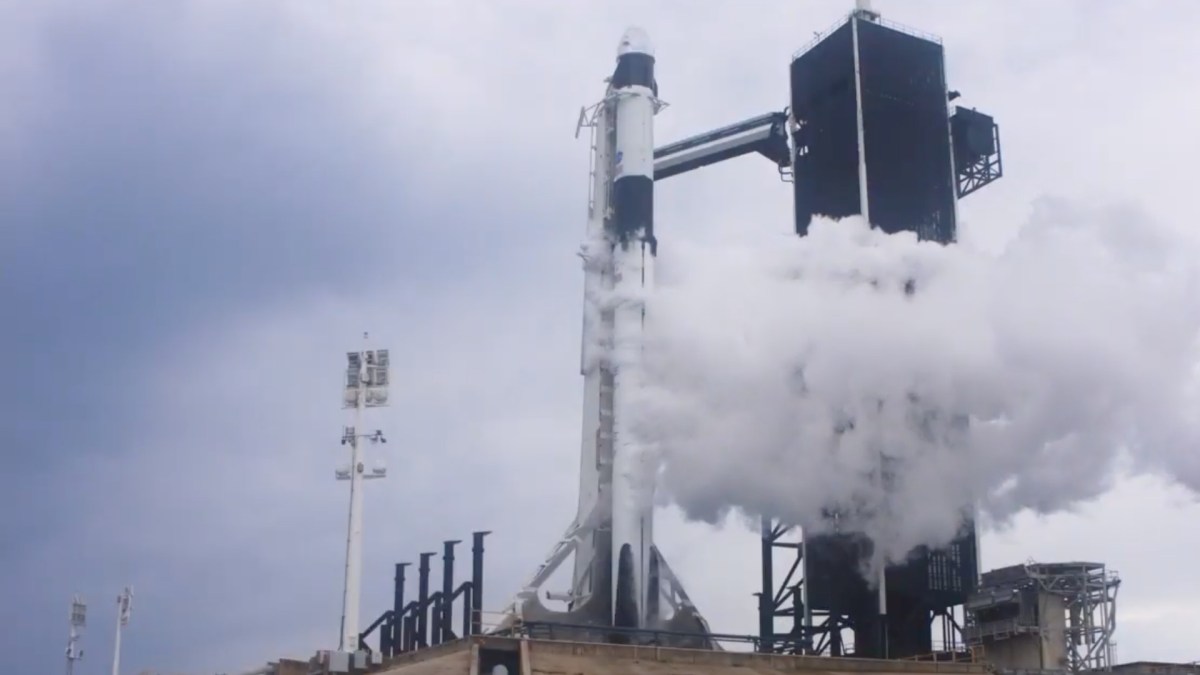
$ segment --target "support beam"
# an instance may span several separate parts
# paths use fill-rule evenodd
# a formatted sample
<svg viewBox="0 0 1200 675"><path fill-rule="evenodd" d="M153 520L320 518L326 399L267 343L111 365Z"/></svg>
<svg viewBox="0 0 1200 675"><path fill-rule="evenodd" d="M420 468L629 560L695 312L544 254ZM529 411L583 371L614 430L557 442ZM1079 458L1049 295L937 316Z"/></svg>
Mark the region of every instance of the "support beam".
<svg viewBox="0 0 1200 675"><path fill-rule="evenodd" d="M654 150L654 179L657 181L697 169L731 158L754 152L761 154L773 162L782 170L790 165L790 152L787 139L786 127L787 115L781 112L762 115L670 144Z"/></svg>

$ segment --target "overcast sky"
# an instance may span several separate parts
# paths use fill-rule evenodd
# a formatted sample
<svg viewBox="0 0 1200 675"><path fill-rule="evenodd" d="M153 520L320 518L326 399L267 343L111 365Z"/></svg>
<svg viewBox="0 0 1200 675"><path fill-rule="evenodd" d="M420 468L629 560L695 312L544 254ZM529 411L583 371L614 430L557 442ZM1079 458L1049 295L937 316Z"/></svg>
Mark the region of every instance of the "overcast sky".
<svg viewBox="0 0 1200 675"><path fill-rule="evenodd" d="M486 607L499 609L575 514L581 394L578 361L582 276L576 256L586 213L588 148L572 136L579 107L599 100L625 25L643 25L657 45L660 95L671 104L658 118L657 137L664 141L786 106L789 55L849 10L849 0L792 0L273 2L0 2L0 346L6 385L0 392L0 422L5 454L0 515L0 652L19 673L61 669L70 597L83 592L91 605L80 673L107 672L119 590L135 585L134 615L124 641L124 671L214 672L337 646L347 487L332 477L341 462L339 388L345 350L358 348L364 330L393 353L393 405L367 422L386 431L389 478L367 486L364 624L388 604L392 564L479 529L491 529ZM1131 207L1186 231L1194 222L1194 158L1200 151L1200 97L1194 90L1200 5L1190 0L1131 2L1112 0L876 0L885 17L943 37L951 87L1001 124L1006 177L961 204L965 243L996 248L1015 232L1039 197ZM1119 659L1200 659L1200 580L1192 563L1200 549L1200 506L1164 479L1117 479L1110 495L1071 514L1024 518L983 540L985 567L1037 560L1100 559L1121 572ZM744 158L663 184L656 207L661 245L693 233L751 227L789 231L791 193L764 159ZM666 514L660 544L716 630L754 632L757 541L732 521L719 533Z"/></svg>

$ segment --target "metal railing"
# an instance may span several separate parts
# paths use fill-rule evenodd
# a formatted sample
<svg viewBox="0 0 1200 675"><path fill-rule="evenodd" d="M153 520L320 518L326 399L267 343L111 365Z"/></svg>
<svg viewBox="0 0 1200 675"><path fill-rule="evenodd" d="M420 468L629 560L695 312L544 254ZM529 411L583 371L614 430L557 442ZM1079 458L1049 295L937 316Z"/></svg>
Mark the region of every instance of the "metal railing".
<svg viewBox="0 0 1200 675"><path fill-rule="evenodd" d="M963 632L965 640L974 641L996 636L1007 636L1038 631L1039 627L1035 624L1028 623L1016 618L979 622L965 627Z"/></svg>
<svg viewBox="0 0 1200 675"><path fill-rule="evenodd" d="M981 646L973 646L965 647L961 645L948 645L935 643L932 647L936 650L930 653L904 657L900 660L925 662L946 663L977 663L982 660L983 652Z"/></svg>
<svg viewBox="0 0 1200 675"><path fill-rule="evenodd" d="M527 621L517 623L501 634L532 639L557 640L614 644L631 644L646 646L706 648L723 647L743 647L729 651L759 651L764 641L755 635L712 633L698 633L666 630L625 628L552 622ZM771 641L781 645L789 640L780 639Z"/></svg>
<svg viewBox="0 0 1200 675"><path fill-rule="evenodd" d="M905 34L932 42L939 45L943 44L942 39L938 36L897 22L884 19L877 14L872 13L871 22ZM814 37L793 53L792 60L799 58L842 26L857 14L858 10L855 10L836 21L828 29L816 33Z"/></svg>

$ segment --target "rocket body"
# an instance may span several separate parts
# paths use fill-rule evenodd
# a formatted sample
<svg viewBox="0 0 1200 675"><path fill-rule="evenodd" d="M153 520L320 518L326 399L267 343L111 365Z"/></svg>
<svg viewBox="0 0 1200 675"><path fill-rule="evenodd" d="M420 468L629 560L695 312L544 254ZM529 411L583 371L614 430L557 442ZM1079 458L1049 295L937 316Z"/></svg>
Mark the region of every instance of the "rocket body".
<svg viewBox="0 0 1200 675"><path fill-rule="evenodd" d="M645 294L652 288L656 242L653 231L653 119L656 108L653 53L647 35L638 29L629 29L622 38L618 51L617 67L610 84L615 133L611 193L611 216L605 235L611 247L612 277L612 319L611 366L613 370L612 405L612 556L611 565L613 626L632 628L646 627L657 618L657 571L652 552L655 463L651 452L641 444L632 428L640 384Z"/></svg>
<svg viewBox="0 0 1200 675"><path fill-rule="evenodd" d="M584 304L580 371L584 381L579 496L577 516L521 589L499 628L508 629L523 621L563 624L571 639L594 640L596 628L650 628L680 636L678 646L712 648L709 626L653 543L653 510L658 464L657 452L637 429L645 376L643 365L645 298L652 289L657 248L653 224L654 190L654 117L661 108L655 78L655 58L647 34L633 27L624 33L617 51L616 65L601 103L581 109L576 134L585 127L591 129L591 169L586 240L580 252L584 271ZM543 605L543 584L573 555L572 585L566 593L544 593L546 599L568 603L564 610ZM659 644L664 633L613 633L613 640Z"/></svg>
<svg viewBox="0 0 1200 675"><path fill-rule="evenodd" d="M637 28L625 32L618 47L617 62L605 99L596 112L591 195L587 239L583 248L585 294L581 372L585 379L578 522L594 516L589 536L576 541L573 589L579 600L573 608L593 613L588 620L619 627L644 628L658 618L658 566L653 549L653 500L656 463L632 431L637 395L640 388L644 297L652 285L656 242L653 235L654 146L653 119L658 107L654 77L654 58L647 35Z"/></svg>
<svg viewBox="0 0 1200 675"><path fill-rule="evenodd" d="M648 446L635 428L644 384L643 359L645 298L652 289L657 248L653 225L654 187L654 116L661 107L654 75L655 59L648 37L640 29L629 29L622 37L606 95L599 104L581 110L578 129L590 127L592 164L586 240L580 253L584 264L584 306L580 371L584 381L579 501L576 518L520 591L502 625L510 627L520 620L562 623L577 628L649 628L692 636L705 636L711 631L653 542L653 510L658 464L656 449ZM575 556L572 583L568 593L546 593L546 599L568 602L564 611L541 604L541 587L570 555ZM617 634L621 641L657 641L660 636ZM681 645L712 645L705 638L688 638Z"/></svg>

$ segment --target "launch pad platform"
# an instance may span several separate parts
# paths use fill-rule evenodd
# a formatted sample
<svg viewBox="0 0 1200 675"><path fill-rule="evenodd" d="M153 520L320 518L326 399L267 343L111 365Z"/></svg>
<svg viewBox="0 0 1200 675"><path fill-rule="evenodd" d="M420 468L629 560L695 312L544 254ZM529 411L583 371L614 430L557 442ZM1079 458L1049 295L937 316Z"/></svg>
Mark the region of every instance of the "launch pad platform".
<svg viewBox="0 0 1200 675"><path fill-rule="evenodd" d="M827 675L856 674L869 675L897 673L938 673L950 675L982 675L990 671L983 664L846 658L832 659L823 657L610 644L493 636L477 636L424 650L401 654L375 673L394 675L679 675L768 675L799 672Z"/></svg>

